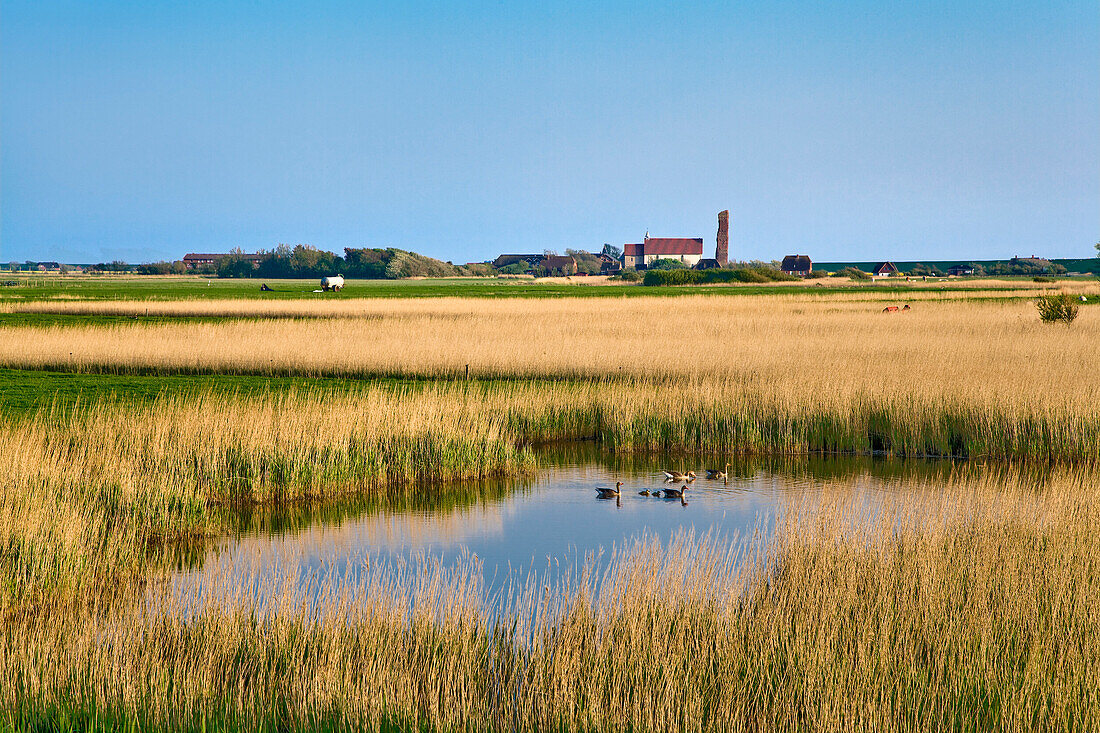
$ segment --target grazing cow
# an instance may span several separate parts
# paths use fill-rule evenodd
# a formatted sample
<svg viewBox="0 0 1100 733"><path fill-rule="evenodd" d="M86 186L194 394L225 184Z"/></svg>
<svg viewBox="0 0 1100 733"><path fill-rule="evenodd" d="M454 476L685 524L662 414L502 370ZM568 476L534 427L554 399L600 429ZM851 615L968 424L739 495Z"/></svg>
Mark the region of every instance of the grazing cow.
<svg viewBox="0 0 1100 733"><path fill-rule="evenodd" d="M883 313L895 312L899 310L900 309L896 306L888 306L883 309Z"/></svg>
<svg viewBox="0 0 1100 733"><path fill-rule="evenodd" d="M322 278L321 283L323 291L327 291L331 290L337 292L344 287L344 279L342 275L338 275L336 276L330 276Z"/></svg>
<svg viewBox="0 0 1100 733"><path fill-rule="evenodd" d="M911 309L910 305L906 304L907 305L904 305L902 309L903 311L907 311L911 310Z"/></svg>

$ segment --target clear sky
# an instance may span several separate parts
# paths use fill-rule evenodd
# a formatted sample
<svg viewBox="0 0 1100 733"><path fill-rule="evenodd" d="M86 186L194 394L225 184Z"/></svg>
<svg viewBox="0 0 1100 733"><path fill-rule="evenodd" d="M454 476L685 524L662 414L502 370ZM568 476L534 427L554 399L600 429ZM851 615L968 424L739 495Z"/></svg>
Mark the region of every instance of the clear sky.
<svg viewBox="0 0 1100 733"><path fill-rule="evenodd" d="M731 257L768 260L797 251L824 260L990 258L1025 254L1090 257L1100 236L1100 8L1094 0L1078 2L608 2L211 2L2 1L0 14L0 261L176 260L189 251L271 248L279 243L305 243L339 252L346 246L395 246L458 262L484 260L504 252L600 248L653 236L700 236L712 251L718 210L731 209Z"/></svg>

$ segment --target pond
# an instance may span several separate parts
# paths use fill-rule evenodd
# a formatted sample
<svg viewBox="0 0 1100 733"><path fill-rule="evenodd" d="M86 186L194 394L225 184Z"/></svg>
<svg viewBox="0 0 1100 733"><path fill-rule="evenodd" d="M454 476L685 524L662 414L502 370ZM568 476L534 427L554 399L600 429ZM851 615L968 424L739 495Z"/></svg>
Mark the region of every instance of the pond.
<svg viewBox="0 0 1100 733"><path fill-rule="evenodd" d="M169 582L177 597L193 597L214 586L259 589L326 578L337 585L355 582L362 569L382 563L399 568L477 566L491 596L532 570L544 580L576 575L586 561L597 568L618 548L644 537L666 540L678 532L763 543L784 507L806 507L826 496L867 503L884 497L940 491L952 473L985 471L981 464L847 457L807 457L740 460L731 465L726 481L707 479L705 469L713 466L713 459L664 456L612 456L589 444L543 451L538 474L525 479L446 487L444 500L428 486L404 507L382 509L364 503L288 512L257 511L235 515L236 530L176 571ZM638 495L670 488L662 472L664 468L699 474L686 493L685 501ZM624 484L620 501L597 498L596 486L614 486L618 480Z"/></svg>

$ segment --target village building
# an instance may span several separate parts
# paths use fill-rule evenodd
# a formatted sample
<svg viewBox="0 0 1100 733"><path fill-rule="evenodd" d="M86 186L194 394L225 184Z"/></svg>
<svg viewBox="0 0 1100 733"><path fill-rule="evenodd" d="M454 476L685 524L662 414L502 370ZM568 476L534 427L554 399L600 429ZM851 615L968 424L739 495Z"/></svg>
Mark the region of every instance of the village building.
<svg viewBox="0 0 1100 733"><path fill-rule="evenodd" d="M873 269L872 274L873 276L880 277L895 275L899 274L898 268L891 262L884 262L879 264Z"/></svg>
<svg viewBox="0 0 1100 733"><path fill-rule="evenodd" d="M975 268L971 265L964 265L960 264L948 268L947 275L952 276L971 276L975 274Z"/></svg>
<svg viewBox="0 0 1100 733"><path fill-rule="evenodd" d="M805 277L812 271L812 263L810 258L805 255L789 255L784 257L780 268L783 273Z"/></svg>
<svg viewBox="0 0 1100 733"><path fill-rule="evenodd" d="M625 244L623 250L623 266L628 268L645 269L657 260L668 259L679 261L688 267L694 267L702 260L703 250L703 238L656 238L646 237L643 243Z"/></svg>
<svg viewBox="0 0 1100 733"><path fill-rule="evenodd" d="M617 258L607 254L602 253L596 256L600 264L600 274L613 274L622 269L622 262Z"/></svg>
<svg viewBox="0 0 1100 733"><path fill-rule="evenodd" d="M577 263L575 258L571 256L548 255L541 258L540 264L548 273L555 274L573 275L577 274Z"/></svg>
<svg viewBox="0 0 1100 733"><path fill-rule="evenodd" d="M215 265L230 254L226 253L189 253L184 256L183 261L186 267L193 268L203 265ZM258 266L263 256L257 253L251 254L241 254L240 257L252 263L253 267Z"/></svg>

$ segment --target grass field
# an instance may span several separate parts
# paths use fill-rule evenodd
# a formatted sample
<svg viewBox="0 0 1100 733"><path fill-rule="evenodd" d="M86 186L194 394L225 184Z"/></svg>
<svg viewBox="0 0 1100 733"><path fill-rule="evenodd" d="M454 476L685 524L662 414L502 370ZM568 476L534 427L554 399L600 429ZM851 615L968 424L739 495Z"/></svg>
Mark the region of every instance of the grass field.
<svg viewBox="0 0 1100 733"><path fill-rule="evenodd" d="M381 284L387 294L349 289L337 297L260 301L257 283L216 281L206 296L190 281L121 281L125 297L110 292L111 279L91 279L82 293L47 284L34 297L0 299L0 726L11 728L631 730L1090 730L1100 725L1100 545L1097 488L1100 484L1100 311L1086 303L1072 326L1040 324L1030 298L1053 289L1100 298L1095 281L1021 282L964 289L760 287L676 288L676 299L639 287L440 282ZM245 588L219 588L189 599L157 594L164 572L239 525L238 507L291 507L338 516L349 497L381 511L478 501L498 490L489 478L538 471L538 445L584 440L619 458L669 451L717 456L831 453L962 456L1010 460L995 470L975 462L876 516L851 497L817 507L789 506L774 538L747 546L721 538L649 538L622 551L608 575L546 590L538 578L517 579L525 590L500 614L473 566L454 571L373 566L354 595L303 596L299 586L271 590L277 604L260 609ZM905 302L912 311L882 314L883 306Z"/></svg>
<svg viewBox="0 0 1100 733"><path fill-rule="evenodd" d="M902 293L923 289L1000 291L1009 294L1020 288L1035 288L1031 278L989 280L957 280L938 282L877 281L873 283L833 279L766 285L730 285L681 287L643 287L636 284L620 283L593 286L604 279L577 277L567 282L560 277L541 280L484 278L443 278L400 280L348 280L346 288L339 293L313 293L319 286L318 280L281 280L268 282L275 292L261 292L259 279L223 279L192 276L38 276L12 275L0 277L0 281L12 280L19 284L13 287L0 287L0 304L45 301L86 300L112 301L117 300L223 300L228 298L267 301L300 300L326 302L363 298L461 297L509 298L597 297L632 297L706 292L768 294L802 291L813 292L821 289ZM1070 283L1083 282L1079 280L1061 280Z"/></svg>

